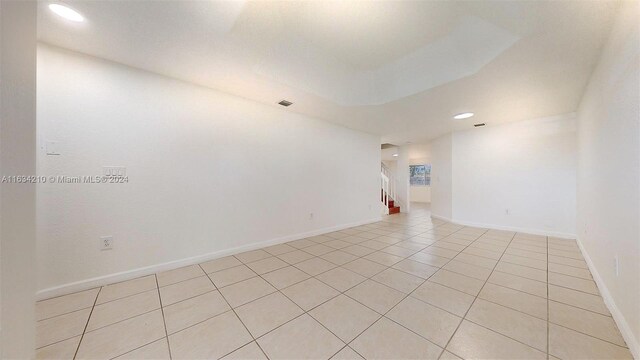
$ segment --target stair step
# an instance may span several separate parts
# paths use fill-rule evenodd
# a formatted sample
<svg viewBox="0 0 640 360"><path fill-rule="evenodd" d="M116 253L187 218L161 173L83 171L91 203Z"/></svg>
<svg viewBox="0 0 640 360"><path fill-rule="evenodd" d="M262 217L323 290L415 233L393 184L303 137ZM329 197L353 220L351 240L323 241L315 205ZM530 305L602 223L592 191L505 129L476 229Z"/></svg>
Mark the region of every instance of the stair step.
<svg viewBox="0 0 640 360"><path fill-rule="evenodd" d="M394 210L395 212L393 213L398 213L400 208L395 206L395 201L389 197L387 193L384 192L384 190L382 190L381 195L381 200L384 204L386 198L388 201L388 207L390 210L393 209L397 208L399 210Z"/></svg>
<svg viewBox="0 0 640 360"><path fill-rule="evenodd" d="M390 208L389 209L389 214L396 214L400 212L400 207L396 207L398 206Z"/></svg>

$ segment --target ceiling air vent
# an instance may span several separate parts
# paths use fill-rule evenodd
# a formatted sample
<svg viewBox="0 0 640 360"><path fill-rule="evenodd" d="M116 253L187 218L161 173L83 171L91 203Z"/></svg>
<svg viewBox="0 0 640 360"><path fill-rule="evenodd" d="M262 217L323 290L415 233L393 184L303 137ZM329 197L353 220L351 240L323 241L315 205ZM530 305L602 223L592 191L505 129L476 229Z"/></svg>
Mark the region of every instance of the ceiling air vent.
<svg viewBox="0 0 640 360"><path fill-rule="evenodd" d="M293 104L292 102L286 100L282 100L277 104L287 107Z"/></svg>
<svg viewBox="0 0 640 360"><path fill-rule="evenodd" d="M484 123L477 123L479 124L474 124L474 127L481 127L487 125Z"/></svg>

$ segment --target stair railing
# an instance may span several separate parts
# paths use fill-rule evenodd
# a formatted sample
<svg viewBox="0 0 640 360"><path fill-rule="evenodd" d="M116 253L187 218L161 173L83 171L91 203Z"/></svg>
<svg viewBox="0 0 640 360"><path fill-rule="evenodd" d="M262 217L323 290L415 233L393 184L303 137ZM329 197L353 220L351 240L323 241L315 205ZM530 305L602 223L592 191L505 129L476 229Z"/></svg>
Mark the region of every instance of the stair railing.
<svg viewBox="0 0 640 360"><path fill-rule="evenodd" d="M388 167L383 163L381 163L381 200L384 210L385 214L389 214L389 200L394 199L392 200L397 201L396 185L396 181L395 177Z"/></svg>

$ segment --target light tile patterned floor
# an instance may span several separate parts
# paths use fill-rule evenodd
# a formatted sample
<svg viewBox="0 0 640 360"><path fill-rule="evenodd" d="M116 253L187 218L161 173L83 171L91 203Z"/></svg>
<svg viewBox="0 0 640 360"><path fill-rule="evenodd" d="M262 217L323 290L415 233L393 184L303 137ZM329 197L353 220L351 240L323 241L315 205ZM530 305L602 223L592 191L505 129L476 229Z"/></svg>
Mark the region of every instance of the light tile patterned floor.
<svg viewBox="0 0 640 360"><path fill-rule="evenodd" d="M465 227L431 219L427 208L418 207L409 215L403 214L386 217L384 221L244 253L104 287L38 302L37 358L73 359L170 359L446 359L469 358L500 359L631 359L631 355L601 297L575 241L525 234Z"/></svg>

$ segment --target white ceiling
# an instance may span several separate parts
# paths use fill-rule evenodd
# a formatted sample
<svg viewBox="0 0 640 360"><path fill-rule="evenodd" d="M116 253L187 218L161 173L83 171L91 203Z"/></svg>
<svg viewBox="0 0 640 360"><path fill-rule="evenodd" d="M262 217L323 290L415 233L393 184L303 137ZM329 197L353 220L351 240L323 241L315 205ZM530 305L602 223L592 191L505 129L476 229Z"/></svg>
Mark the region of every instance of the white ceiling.
<svg viewBox="0 0 640 360"><path fill-rule="evenodd" d="M56 16L47 9L48 2L40 2L38 32L41 41L214 88L275 106L283 98L295 103L284 111L298 112L352 128L381 135L382 141L399 144L429 140L453 130L469 128L479 121L489 125L574 112L608 33L617 5L615 1L473 1L469 2L439 1L64 1L88 19L83 23L72 23ZM465 111L475 112L476 116L467 120L453 121L450 116Z"/></svg>

